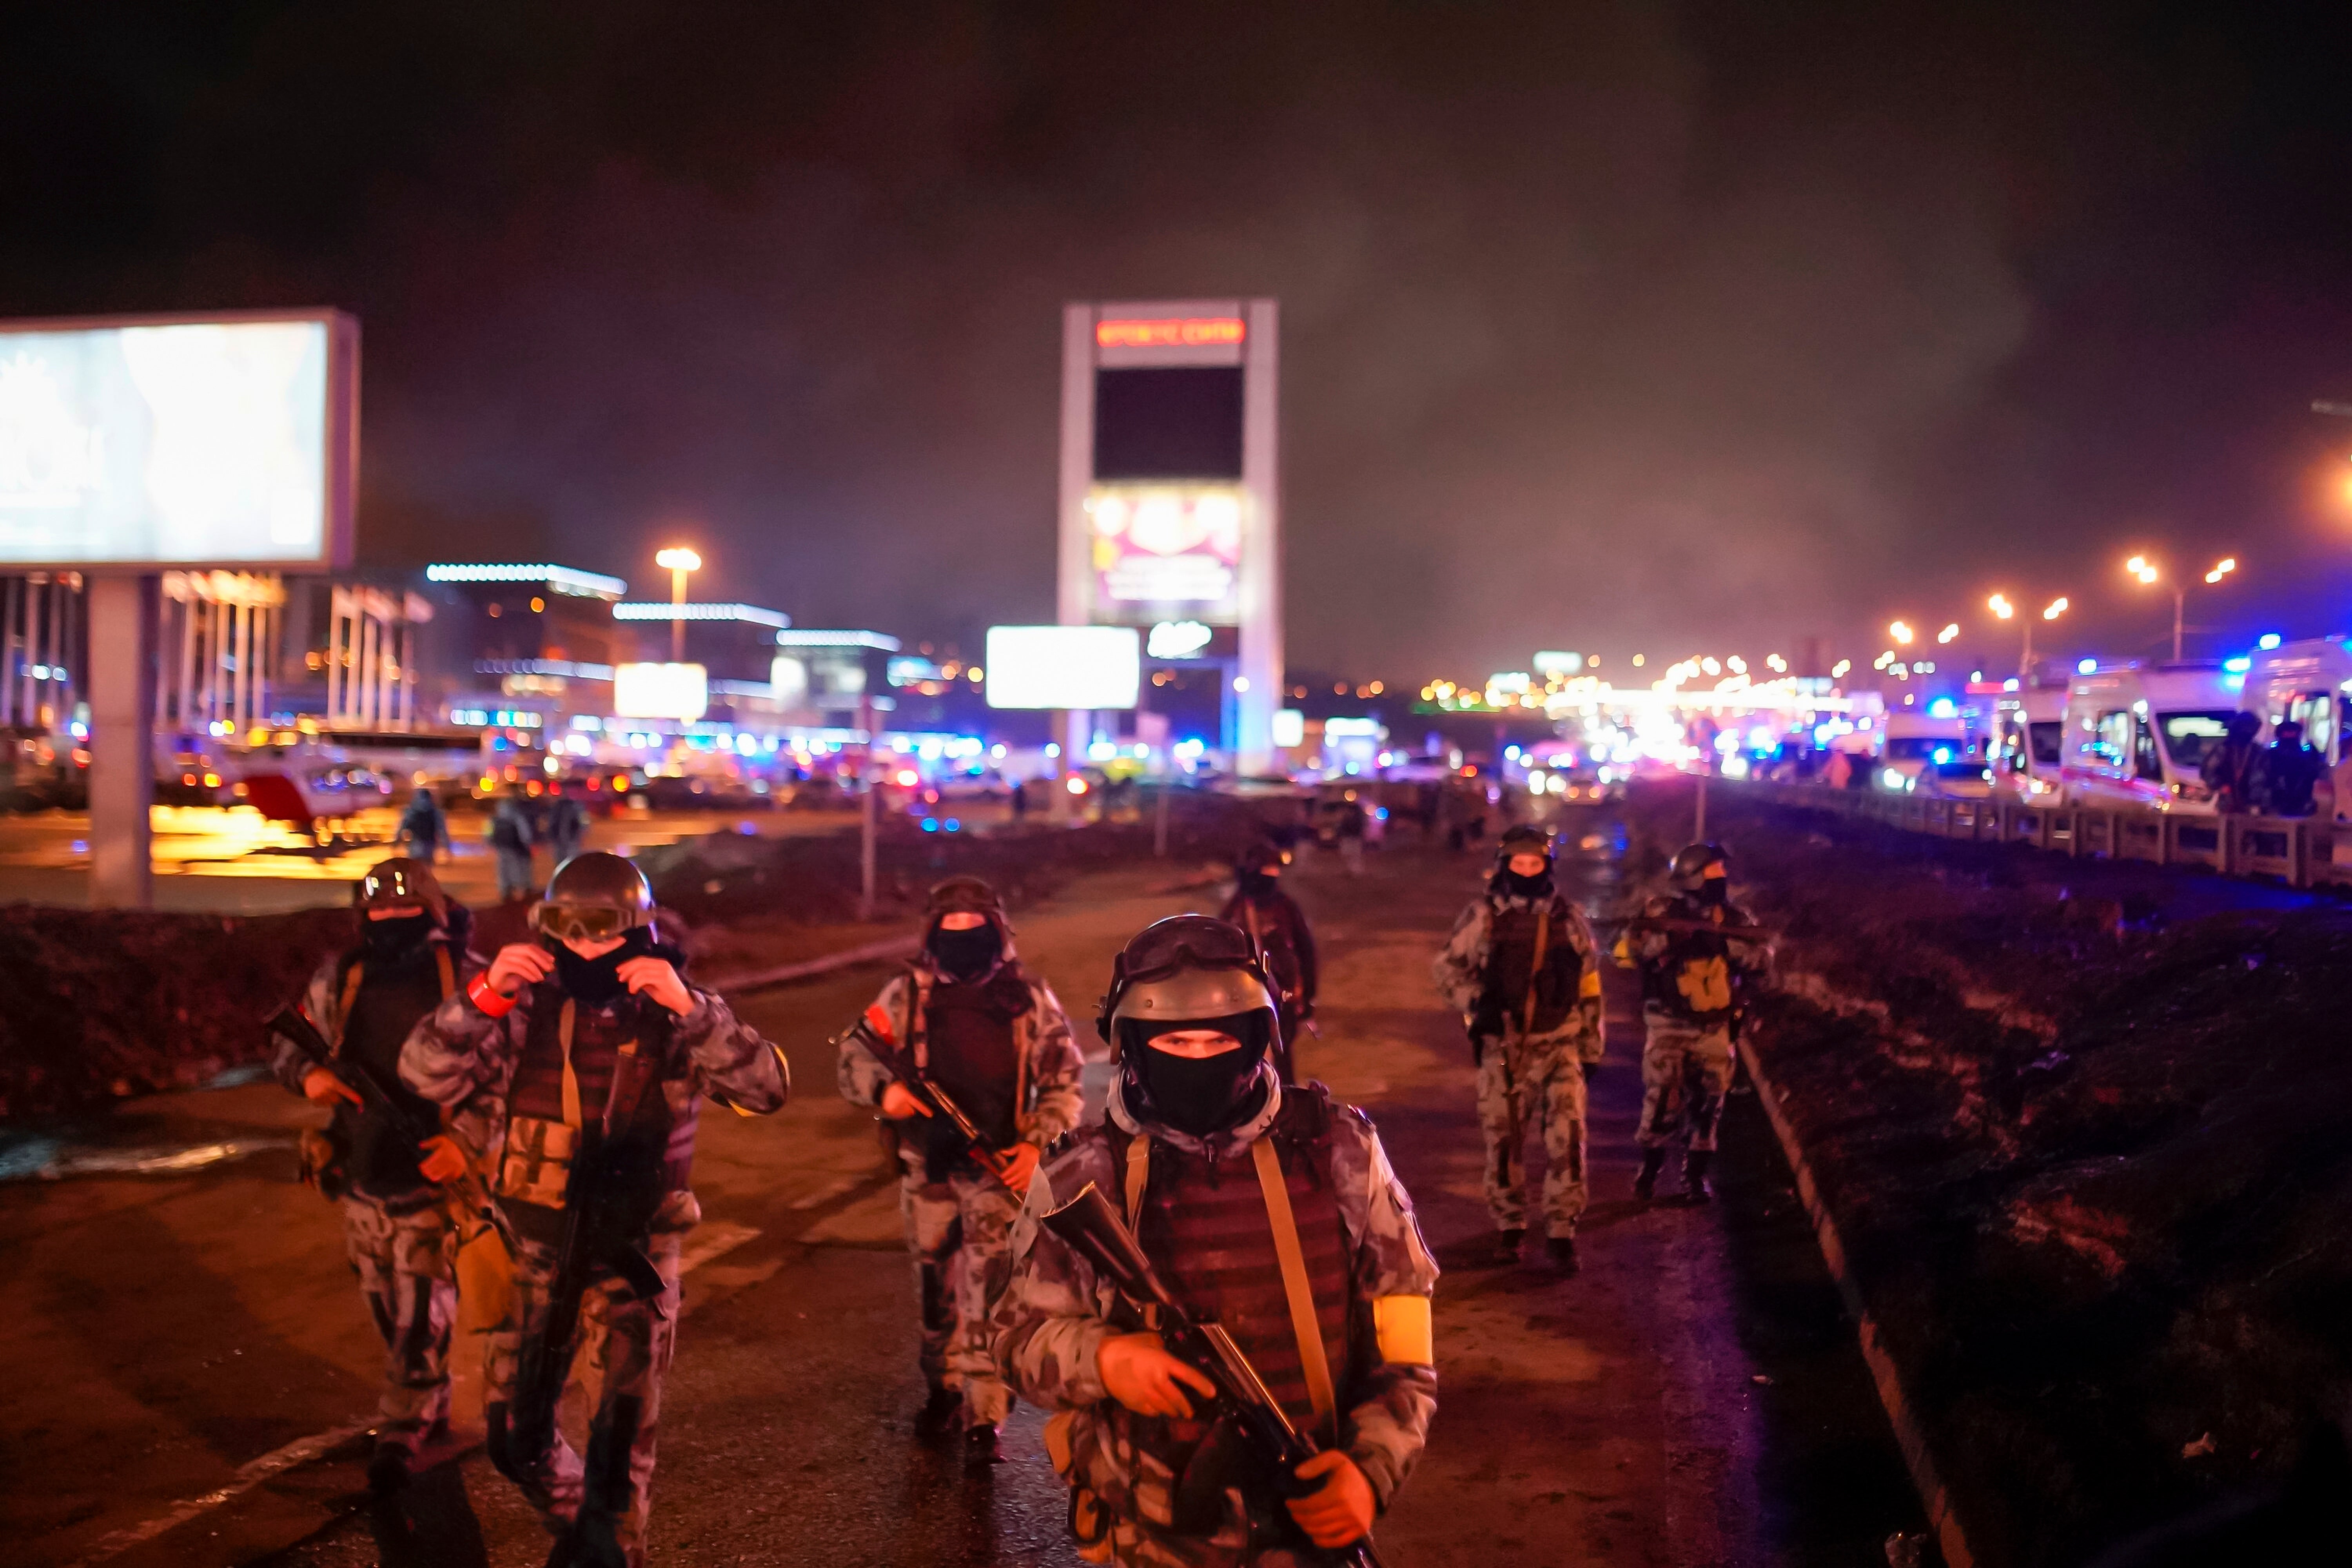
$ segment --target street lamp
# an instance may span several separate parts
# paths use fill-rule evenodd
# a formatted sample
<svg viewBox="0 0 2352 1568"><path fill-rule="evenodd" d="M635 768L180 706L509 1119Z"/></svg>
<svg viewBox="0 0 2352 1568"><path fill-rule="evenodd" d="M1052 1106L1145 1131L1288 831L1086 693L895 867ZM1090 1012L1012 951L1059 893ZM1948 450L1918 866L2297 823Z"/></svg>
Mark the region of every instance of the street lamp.
<svg viewBox="0 0 2352 1568"><path fill-rule="evenodd" d="M1914 631L1906 623L1899 619L1890 623L1888 629L1890 637L1899 645L1908 646L1914 639Z"/></svg>
<svg viewBox="0 0 2352 1568"><path fill-rule="evenodd" d="M670 571L672 576L673 602L672 663L683 663L685 626L684 606L687 601L687 583L688 574L700 568L703 563L698 552L690 548L681 546L663 549L656 556L656 564Z"/></svg>
<svg viewBox="0 0 2352 1568"><path fill-rule="evenodd" d="M2172 659L2176 664L2183 659L2184 626L2186 584L2176 580L2174 586L2175 615L2173 618ZM2160 568L2144 556L2135 555L2125 563L2126 573L2143 585L2155 585L2162 576ZM2225 557L2202 576L2207 584L2217 584L2237 569L2238 563L2235 557Z"/></svg>
<svg viewBox="0 0 2352 1568"><path fill-rule="evenodd" d="M2017 605L2003 594L1996 592L1988 597L1987 607L1999 619L2004 622L2018 618ZM2032 668L2032 619L2023 619L2022 624L2022 640L2020 668L2021 677L2030 676ZM2042 611L2040 618L2045 622L2053 622L2069 609L2070 602L2065 596L2055 599Z"/></svg>

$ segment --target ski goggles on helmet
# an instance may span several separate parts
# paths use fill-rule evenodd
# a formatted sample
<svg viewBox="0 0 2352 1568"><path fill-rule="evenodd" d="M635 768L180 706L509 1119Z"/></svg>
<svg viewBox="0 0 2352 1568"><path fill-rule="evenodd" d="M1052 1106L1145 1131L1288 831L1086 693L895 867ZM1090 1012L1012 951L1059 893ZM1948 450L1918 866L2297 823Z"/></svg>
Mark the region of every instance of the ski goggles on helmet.
<svg viewBox="0 0 2352 1568"><path fill-rule="evenodd" d="M927 913L934 919L942 914L957 912L974 913L999 919L1003 915L1001 900L990 884L976 876L958 876L950 878L935 885L929 891L927 901Z"/></svg>
<svg viewBox="0 0 2352 1568"><path fill-rule="evenodd" d="M1272 991L1256 942L1241 928L1211 917L1193 915L1165 918L1140 932L1116 959L1110 987L1101 1003L1097 1027L1108 1040L1114 1021L1131 1010L1189 1016L1216 1016L1271 1005Z"/></svg>
<svg viewBox="0 0 2352 1568"><path fill-rule="evenodd" d="M605 906L541 902L533 912L533 924L541 934L561 941L603 941L619 937L641 922L636 911L617 910Z"/></svg>
<svg viewBox="0 0 2352 1568"><path fill-rule="evenodd" d="M353 902L356 907L383 907L411 904L431 906L437 903L441 893L436 880L417 866L395 858L371 868L354 887Z"/></svg>

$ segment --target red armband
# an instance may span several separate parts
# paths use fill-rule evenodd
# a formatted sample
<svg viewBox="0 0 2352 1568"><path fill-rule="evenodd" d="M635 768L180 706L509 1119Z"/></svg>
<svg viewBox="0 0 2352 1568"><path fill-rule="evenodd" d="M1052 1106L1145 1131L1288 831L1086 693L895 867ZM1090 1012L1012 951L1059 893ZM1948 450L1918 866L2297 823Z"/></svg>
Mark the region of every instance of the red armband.
<svg viewBox="0 0 2352 1568"><path fill-rule="evenodd" d="M488 1016L493 1019L501 1018L514 1008L517 998L506 996L497 992L489 984L487 970L475 977L468 986L467 992L469 1001Z"/></svg>

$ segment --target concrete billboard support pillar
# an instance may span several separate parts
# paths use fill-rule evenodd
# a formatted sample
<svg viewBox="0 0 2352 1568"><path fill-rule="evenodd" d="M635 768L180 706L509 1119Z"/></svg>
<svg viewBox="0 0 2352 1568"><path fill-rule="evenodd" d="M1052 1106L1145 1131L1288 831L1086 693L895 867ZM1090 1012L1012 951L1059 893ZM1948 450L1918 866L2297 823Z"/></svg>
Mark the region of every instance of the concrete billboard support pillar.
<svg viewBox="0 0 2352 1568"><path fill-rule="evenodd" d="M155 637L159 585L154 576L93 576L88 585L89 699L90 708L89 833L92 864L91 900L94 908L147 909L153 903L149 813L152 794L152 730Z"/></svg>

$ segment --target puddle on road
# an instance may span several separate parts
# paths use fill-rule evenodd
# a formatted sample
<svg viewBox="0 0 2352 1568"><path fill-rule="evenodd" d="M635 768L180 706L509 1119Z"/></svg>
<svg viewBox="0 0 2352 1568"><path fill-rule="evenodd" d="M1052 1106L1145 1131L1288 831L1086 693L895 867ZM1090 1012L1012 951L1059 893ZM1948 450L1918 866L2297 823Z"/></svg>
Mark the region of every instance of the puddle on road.
<svg viewBox="0 0 2352 1568"><path fill-rule="evenodd" d="M52 1181L86 1176L185 1174L259 1153L295 1148L292 1137L264 1136L175 1144L127 1147L80 1146L65 1138L26 1133L0 1142L0 1181Z"/></svg>

